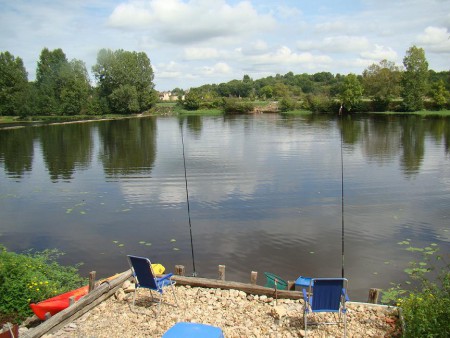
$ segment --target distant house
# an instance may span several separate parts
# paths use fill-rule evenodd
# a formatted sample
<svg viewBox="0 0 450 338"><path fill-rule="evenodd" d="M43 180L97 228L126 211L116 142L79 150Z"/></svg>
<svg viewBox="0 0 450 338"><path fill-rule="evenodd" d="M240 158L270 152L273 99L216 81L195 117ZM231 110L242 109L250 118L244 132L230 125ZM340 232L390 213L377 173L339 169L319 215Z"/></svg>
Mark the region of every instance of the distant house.
<svg viewBox="0 0 450 338"><path fill-rule="evenodd" d="M162 92L159 92L159 100L162 101L176 101L178 100L178 96L171 93L173 92L170 91L166 91ZM182 97L182 100L184 100L184 94Z"/></svg>

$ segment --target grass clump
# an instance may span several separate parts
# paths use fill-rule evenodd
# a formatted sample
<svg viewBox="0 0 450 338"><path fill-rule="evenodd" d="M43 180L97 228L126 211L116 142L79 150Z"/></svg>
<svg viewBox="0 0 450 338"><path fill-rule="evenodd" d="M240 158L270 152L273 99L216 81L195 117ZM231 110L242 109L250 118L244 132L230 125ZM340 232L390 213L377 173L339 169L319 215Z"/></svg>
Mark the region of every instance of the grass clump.
<svg viewBox="0 0 450 338"><path fill-rule="evenodd" d="M43 300L79 287L87 281L78 274L78 267L62 266L55 260L63 254L57 250L46 250L39 252L19 254L13 252L9 252L4 246L0 245L0 322L6 318L10 321L18 323L33 314L28 304L38 302Z"/></svg>

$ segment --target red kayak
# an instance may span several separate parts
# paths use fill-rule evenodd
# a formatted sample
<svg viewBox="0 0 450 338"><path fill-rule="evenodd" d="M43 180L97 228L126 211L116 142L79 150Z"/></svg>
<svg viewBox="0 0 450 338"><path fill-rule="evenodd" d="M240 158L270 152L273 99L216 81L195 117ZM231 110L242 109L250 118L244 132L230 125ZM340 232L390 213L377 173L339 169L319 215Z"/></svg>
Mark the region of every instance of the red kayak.
<svg viewBox="0 0 450 338"><path fill-rule="evenodd" d="M68 307L70 303L69 297L74 297L75 301L77 301L82 297L88 293L89 287L84 285L83 287L70 291L48 299L42 301L38 303L31 303L30 306L32 310L36 315L39 319L44 320L46 319L45 315L48 311L52 316Z"/></svg>
<svg viewBox="0 0 450 338"><path fill-rule="evenodd" d="M59 295L42 301L38 303L31 303L30 306L32 310L40 320L46 320L45 314L48 313L53 316L55 314L69 307L70 303L69 298L74 297L74 300L77 301L84 296L89 293L89 286L88 285L79 288ZM110 277L101 280L96 284L100 284L106 281L110 281L114 279L121 274L117 274Z"/></svg>

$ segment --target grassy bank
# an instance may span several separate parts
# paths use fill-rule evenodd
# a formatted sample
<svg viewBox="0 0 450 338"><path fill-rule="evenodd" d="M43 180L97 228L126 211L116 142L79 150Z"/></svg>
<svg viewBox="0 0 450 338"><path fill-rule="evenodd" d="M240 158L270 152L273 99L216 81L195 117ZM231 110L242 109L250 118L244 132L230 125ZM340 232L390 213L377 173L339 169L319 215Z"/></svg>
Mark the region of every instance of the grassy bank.
<svg viewBox="0 0 450 338"><path fill-rule="evenodd" d="M19 124L24 125L36 123L62 123L93 120L110 120L136 117L143 116L174 116L178 115L213 116L217 116L224 115L223 109L216 108L193 110L188 110L184 109L173 102L167 103L159 103L149 111L141 114L124 115L116 114L94 115L53 116L31 116L23 118L16 116L0 116L0 125L6 126L10 125ZM437 111L423 110L414 112L396 112L392 111L363 113L365 114L384 115L417 115L425 117L445 117L450 116L450 110L441 110ZM280 112L280 114L290 116L313 114L313 111L298 109L285 112ZM268 103L259 102L257 106L261 108L267 107ZM356 111L351 114L360 114Z"/></svg>

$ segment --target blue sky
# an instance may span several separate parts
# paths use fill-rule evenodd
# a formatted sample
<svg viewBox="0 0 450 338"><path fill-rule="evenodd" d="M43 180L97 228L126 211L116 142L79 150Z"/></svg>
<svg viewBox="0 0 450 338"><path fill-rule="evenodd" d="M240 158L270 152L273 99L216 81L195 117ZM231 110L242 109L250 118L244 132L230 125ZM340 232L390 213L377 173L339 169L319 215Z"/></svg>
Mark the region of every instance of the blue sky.
<svg viewBox="0 0 450 338"><path fill-rule="evenodd" d="M349 1L317 0L313 1L273 0L248 1L230 0L78 0L67 1L46 0L0 0L0 51L7 51L23 59L31 81L35 78L36 63L43 48L62 48L68 59L79 59L85 62L88 70L96 63L97 52L102 48L142 51L149 55L155 74L155 84L157 90L168 90L178 87L186 89L208 83L219 83L242 78L246 73L254 79L288 72L313 74L322 71L344 74L353 73L360 74L371 64L387 59L400 65L408 48L413 45L424 48L431 69L438 71L450 69L450 0L365 0Z"/></svg>

